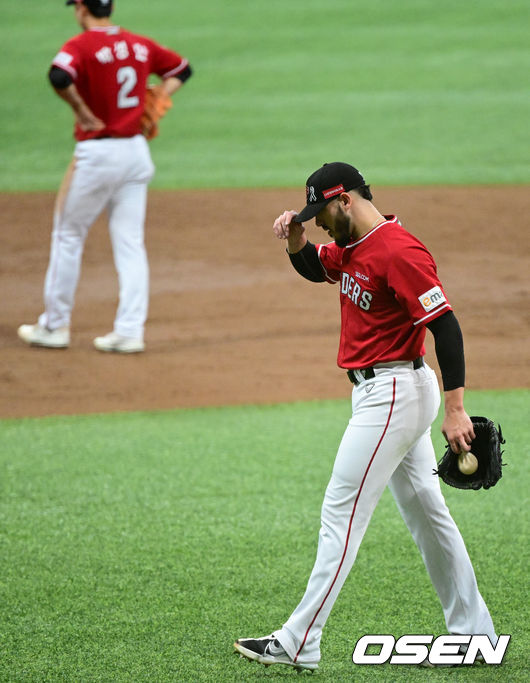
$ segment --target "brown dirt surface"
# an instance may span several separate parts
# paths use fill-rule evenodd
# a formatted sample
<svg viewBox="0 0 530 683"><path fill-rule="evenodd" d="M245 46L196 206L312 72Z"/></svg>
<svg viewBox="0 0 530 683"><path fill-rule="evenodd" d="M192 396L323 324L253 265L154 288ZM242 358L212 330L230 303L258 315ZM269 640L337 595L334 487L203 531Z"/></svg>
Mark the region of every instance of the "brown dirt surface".
<svg viewBox="0 0 530 683"><path fill-rule="evenodd" d="M30 348L16 337L19 324L35 322L41 310L43 282L48 259L54 194L0 194L3 240L0 261L1 308L0 317L0 418L158 409L348 397L352 387L336 363L339 328L338 292L334 286L306 282L293 271L281 243L272 235L272 221L286 208L300 208L301 190L150 191L146 235L151 271L151 294L145 353L128 356L98 353L91 344L94 337L111 331L117 298L117 283L104 216L97 221L88 236L72 322L72 343L68 350ZM383 213L397 213L404 225L428 246L437 261L440 277L465 334L468 388L495 389L529 386L528 301L528 232L520 221L528 216L528 187L495 187L383 188L376 190L375 203ZM327 241L328 237L312 224L308 234L312 241ZM429 333L426 354L431 365L437 367Z"/></svg>

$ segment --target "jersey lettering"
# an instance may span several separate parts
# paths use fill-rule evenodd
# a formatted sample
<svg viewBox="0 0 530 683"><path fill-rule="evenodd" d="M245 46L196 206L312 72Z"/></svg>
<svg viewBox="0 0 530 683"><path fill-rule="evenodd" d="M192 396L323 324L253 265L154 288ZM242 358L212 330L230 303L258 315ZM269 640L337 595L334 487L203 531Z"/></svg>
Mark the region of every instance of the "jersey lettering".
<svg viewBox="0 0 530 683"><path fill-rule="evenodd" d="M352 302L363 310L367 311L370 309L373 296L369 291L363 289L361 285L352 277L347 272L342 272L341 293L348 297Z"/></svg>
<svg viewBox="0 0 530 683"><path fill-rule="evenodd" d="M135 69L131 66L123 66L117 72L117 80L121 87L118 92L117 104L118 108L123 109L130 108L138 106L139 102L138 96L129 96L129 94L136 84L137 82L137 75Z"/></svg>
<svg viewBox="0 0 530 683"><path fill-rule="evenodd" d="M368 311L370 308L373 297L372 293L370 292L365 290L362 295L360 304L359 305L361 309Z"/></svg>
<svg viewBox="0 0 530 683"><path fill-rule="evenodd" d="M136 60L142 62L147 62L149 51L147 46L140 43L134 43L133 48Z"/></svg>
<svg viewBox="0 0 530 683"><path fill-rule="evenodd" d="M106 64L114 62L114 59L121 60L129 59L129 47L126 41L116 41L113 46L113 50L108 46L104 46L98 50L95 54L96 59L102 64ZM146 62L148 57L148 48L136 42L133 47L137 61Z"/></svg>
<svg viewBox="0 0 530 683"><path fill-rule="evenodd" d="M128 46L126 41L118 41L114 43L114 52L118 60L122 60L127 59L129 55L129 51Z"/></svg>
<svg viewBox="0 0 530 683"><path fill-rule="evenodd" d="M109 46L105 46L98 50L95 54L98 61L102 64L112 63L114 61L114 57L111 50Z"/></svg>

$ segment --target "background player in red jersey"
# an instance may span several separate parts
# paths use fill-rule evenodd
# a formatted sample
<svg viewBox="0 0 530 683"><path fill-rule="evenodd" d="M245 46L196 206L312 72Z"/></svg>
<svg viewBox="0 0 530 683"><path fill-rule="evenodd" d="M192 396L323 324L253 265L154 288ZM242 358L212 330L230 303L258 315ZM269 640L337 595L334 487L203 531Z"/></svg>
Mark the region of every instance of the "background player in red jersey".
<svg viewBox="0 0 530 683"><path fill-rule="evenodd" d="M146 37L131 33L111 23L112 0L67 0L66 5L75 5L75 18L84 31L66 42L54 59L49 74L50 81L58 95L68 103L74 112L76 145L73 160L66 173L56 201L50 258L44 286L45 309L35 325L21 325L17 333L26 343L52 348L66 348L70 342L70 319L80 270L84 241L93 222L104 209L108 209L110 234L119 283L119 304L112 332L93 341L98 350L131 353L144 351L144 328L148 307L149 272L144 242L144 227L147 191L154 169L146 139L141 134L141 118L143 113L147 80L151 73L159 76L168 95L174 94L192 74L187 59Z"/></svg>
<svg viewBox="0 0 530 683"><path fill-rule="evenodd" d="M395 216L383 216L372 202L372 194L358 170L346 163L325 164L306 180L307 206L299 213L286 210L272 226L277 237L287 240L289 257L296 270L308 280L339 284L341 311L341 333L338 362L353 383L352 415L340 445L322 506L320 536L315 564L302 600L282 628L263 638L241 638L233 645L242 656L268 664L278 663L315 670L320 659L320 641L323 627L351 567L378 500L387 484L419 549L443 608L447 628L451 634L487 634L494 645L497 639L491 617L479 591L467 550L442 496L438 477L432 474L437 464L429 430L441 404L436 374L424 362L426 326L433 334L445 392L444 435L455 452L469 451L474 429L463 405L465 370L462 333L437 275L435 262L425 246L403 228ZM315 246L306 239L303 223L312 217L335 241Z"/></svg>

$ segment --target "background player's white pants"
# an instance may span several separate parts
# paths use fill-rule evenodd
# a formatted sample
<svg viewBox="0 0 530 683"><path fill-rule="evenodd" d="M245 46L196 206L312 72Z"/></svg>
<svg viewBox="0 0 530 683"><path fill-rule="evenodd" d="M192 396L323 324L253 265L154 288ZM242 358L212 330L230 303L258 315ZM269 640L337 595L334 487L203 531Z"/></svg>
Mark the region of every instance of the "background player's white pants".
<svg viewBox="0 0 530 683"><path fill-rule="evenodd" d="M149 272L144 242L144 228L147 192L147 186L153 175L154 169L147 142L142 135L131 138L108 138L78 142L74 154L75 163L69 184L58 197L55 210L49 263L44 286L45 311L39 318L39 323L50 330L69 325L80 272L84 243L91 225L104 209L108 209L110 234L119 284L119 305L114 323L114 331L123 336L142 338L148 307Z"/></svg>
<svg viewBox="0 0 530 683"><path fill-rule="evenodd" d="M386 485L390 487L401 513L419 548L442 605L448 630L454 634L487 634L495 644L496 638L491 617L478 589L473 569L462 538L448 510L440 490L439 477L432 475L436 462L430 435L430 426L439 408L440 396L435 373L428 366L415 370L409 365L377 370L375 379L364 381L354 388L352 400L353 414L340 445L322 507L321 524L316 561L302 600L282 629L274 633L293 660L315 662L320 660L320 641L323 627L353 563L375 507ZM373 590L377 590L377 574L373 575Z"/></svg>

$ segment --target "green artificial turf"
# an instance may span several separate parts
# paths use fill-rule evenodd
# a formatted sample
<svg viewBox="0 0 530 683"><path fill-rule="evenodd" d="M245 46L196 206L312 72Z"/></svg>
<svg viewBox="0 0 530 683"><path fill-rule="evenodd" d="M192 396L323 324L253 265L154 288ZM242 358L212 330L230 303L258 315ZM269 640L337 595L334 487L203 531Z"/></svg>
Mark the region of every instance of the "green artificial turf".
<svg viewBox="0 0 530 683"><path fill-rule="evenodd" d="M151 413L138 413L0 421L0 491L0 681L248 681L295 676L293 670L267 669L231 654L235 637L264 635L282 625L302 595L315 555L321 502L339 440L349 416L348 400ZM353 667L350 656L362 634L445 633L442 613L419 556L388 492L383 495L359 552L358 559L328 621L322 642L322 660L316 681L398 681L433 680L528 681L528 506L529 464L528 390L467 393L467 410L472 414L485 414L501 422L507 440L503 478L491 491L457 491L444 486L445 496L466 540L481 589L500 633L513 635L503 666L431 671L406 666ZM433 433L438 454L444 450L438 420Z"/></svg>
<svg viewBox="0 0 530 683"><path fill-rule="evenodd" d="M530 10L527 0L494 1L374 0L368 3L357 0L232 0L223 4L213 0L190 3L162 0L150 5L140 0L116 3L115 21L134 31L145 33L188 56L195 74L175 99L176 104L162 124L162 135L151 143L158 171L153 186L172 188L298 186L324 161L345 160L358 165L372 184L467 184L528 183L530 174L527 151L530 108L527 85L530 62L526 39ZM65 40L78 31L71 10L62 1L6 3L0 30L5 58L0 61L2 156L0 190L56 189L72 151L71 116L67 106L51 91L46 75L50 62Z"/></svg>

